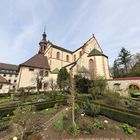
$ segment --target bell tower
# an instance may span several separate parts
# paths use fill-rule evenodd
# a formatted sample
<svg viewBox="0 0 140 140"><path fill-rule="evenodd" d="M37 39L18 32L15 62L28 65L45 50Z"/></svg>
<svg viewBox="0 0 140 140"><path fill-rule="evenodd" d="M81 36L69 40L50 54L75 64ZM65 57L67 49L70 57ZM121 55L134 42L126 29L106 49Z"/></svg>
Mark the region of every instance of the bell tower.
<svg viewBox="0 0 140 140"><path fill-rule="evenodd" d="M40 48L39 49L39 53L43 53L44 55L44 53L47 48L47 44L48 42L46 40L46 36L47 36L44 30L44 33L42 35L42 39L39 43Z"/></svg>

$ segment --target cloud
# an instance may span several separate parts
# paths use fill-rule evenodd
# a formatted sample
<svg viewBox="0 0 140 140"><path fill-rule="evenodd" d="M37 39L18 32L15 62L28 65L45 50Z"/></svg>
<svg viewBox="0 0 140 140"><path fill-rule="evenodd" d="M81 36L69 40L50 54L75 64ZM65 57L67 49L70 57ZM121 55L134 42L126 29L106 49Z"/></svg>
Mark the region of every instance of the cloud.
<svg viewBox="0 0 140 140"><path fill-rule="evenodd" d="M57 0L31 0L27 2L24 0L6 0L1 2L0 9L0 50L0 62L14 63L18 64L23 62L33 55L38 52L38 46L44 26L46 25L47 39L56 44L71 50L73 50L79 47L90 38L93 33L94 33L105 54L109 56L109 61L112 66L113 61L117 56L122 46L129 50L133 53L139 52L140 21L139 17L140 9L140 1L122 0L116 0L118 1L110 0L75 0L71 1L67 0L61 0L61 2Z"/></svg>

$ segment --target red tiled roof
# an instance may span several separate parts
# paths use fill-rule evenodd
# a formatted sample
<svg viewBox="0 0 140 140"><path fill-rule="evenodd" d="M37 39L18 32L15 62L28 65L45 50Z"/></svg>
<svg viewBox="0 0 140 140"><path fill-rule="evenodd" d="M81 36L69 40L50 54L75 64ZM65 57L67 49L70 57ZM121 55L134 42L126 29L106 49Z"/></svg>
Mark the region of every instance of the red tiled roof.
<svg viewBox="0 0 140 140"><path fill-rule="evenodd" d="M22 66L31 67L45 69L50 69L48 62L48 60L46 56L43 56L45 55L40 53L35 55L25 62L19 65Z"/></svg>
<svg viewBox="0 0 140 140"><path fill-rule="evenodd" d="M126 77L122 78L118 78L110 79L107 81L112 81L125 80L140 80L140 77Z"/></svg>
<svg viewBox="0 0 140 140"><path fill-rule="evenodd" d="M5 78L0 75L0 83L5 83L10 84Z"/></svg>

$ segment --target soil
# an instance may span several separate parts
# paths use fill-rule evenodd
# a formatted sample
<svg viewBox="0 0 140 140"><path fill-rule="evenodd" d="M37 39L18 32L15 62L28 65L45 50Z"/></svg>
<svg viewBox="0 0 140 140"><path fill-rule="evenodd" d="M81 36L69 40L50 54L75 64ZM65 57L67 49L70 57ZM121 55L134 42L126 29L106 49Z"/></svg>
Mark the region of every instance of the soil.
<svg viewBox="0 0 140 140"><path fill-rule="evenodd" d="M64 131L61 132L54 129L55 128L51 125L46 131L42 132L45 133L46 137L46 140L53 140L76 139L86 139L88 140L92 138L112 138L117 139L127 140L131 138L138 140L140 140L140 130L137 129L135 133L131 135L124 133L122 129L119 128L120 125L122 125L122 123L112 120L104 116L99 116L96 118L103 121L106 120L108 121L108 125L115 126L116 126L117 130L115 129L116 130L112 129L115 127L108 129L103 129L105 130L97 129L93 130L93 134L85 134L81 133L77 136L73 136L68 133L68 125L69 127L72 121L69 113L68 117L69 116L67 120L65 120L65 122ZM76 124L80 127L84 126L85 127L91 127L91 126L93 122L93 118L88 116L86 116L82 117L80 114L79 116L76 120Z"/></svg>
<svg viewBox="0 0 140 140"><path fill-rule="evenodd" d="M64 121L64 129L63 131L59 131L54 128L53 125L51 125L47 127L45 124L45 123L61 110L65 108L60 108L58 111L52 114L46 116L42 115L38 116L40 122L42 126L43 124L43 130L40 131L38 135L44 136L46 138L43 140L57 140L72 139L70 140L79 139L88 140L92 138L96 138L98 139L105 138L109 139L110 138L125 140L127 140L131 138L133 138L133 140L140 140L140 129L136 129L136 131L135 133L131 135L124 133L122 129L119 126L123 124L123 123L115 121L104 116L99 116L95 118L98 119L102 121L107 120L108 122L107 126L108 125L111 126L115 126L116 128L112 127L105 129L95 129L92 134L86 134L81 132L78 136L73 136L68 133L69 126L70 126L72 121L71 118L71 110L67 111L67 117ZM79 113L76 118L76 123L80 128L82 127L86 128L85 127L89 128L92 126L93 122L93 118L89 116L81 116ZM14 136L17 135L18 130L14 129L17 127L11 125L11 127L5 131L1 132L0 133L0 140L9 140L9 138ZM40 140L41 139L37 139L35 140ZM36 139L32 139L34 140Z"/></svg>

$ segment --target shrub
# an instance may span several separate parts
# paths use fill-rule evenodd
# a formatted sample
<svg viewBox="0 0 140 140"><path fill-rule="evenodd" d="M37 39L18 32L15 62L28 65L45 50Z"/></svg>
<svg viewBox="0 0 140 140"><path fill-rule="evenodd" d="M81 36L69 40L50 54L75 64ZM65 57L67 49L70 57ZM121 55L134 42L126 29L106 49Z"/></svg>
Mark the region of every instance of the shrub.
<svg viewBox="0 0 140 140"><path fill-rule="evenodd" d="M53 123L54 128L59 131L63 131L64 127L64 123L63 116L61 117Z"/></svg>
<svg viewBox="0 0 140 140"><path fill-rule="evenodd" d="M98 105L99 104L101 106L106 107L112 109L113 109L124 112L135 115L140 116L140 112L131 110L129 109L130 110L123 108L118 107L114 106L116 107L112 106L98 102L99 101L93 101L90 103L93 103Z"/></svg>
<svg viewBox="0 0 140 140"><path fill-rule="evenodd" d="M77 124L73 123L74 124L70 125L69 130L68 130L71 135L76 136L80 133L80 130Z"/></svg>
<svg viewBox="0 0 140 140"><path fill-rule="evenodd" d="M91 104L88 99L87 102L86 101L83 105L83 109L85 110L85 113L89 115L94 116L94 117L98 115L100 111L100 106L99 105Z"/></svg>
<svg viewBox="0 0 140 140"><path fill-rule="evenodd" d="M80 132L86 134L92 134L93 133L92 128L88 126L88 125L84 123L82 127L80 127Z"/></svg>
<svg viewBox="0 0 140 140"><path fill-rule="evenodd" d="M10 118L8 117L0 117L0 131L3 131L9 128L10 124L9 122Z"/></svg>
<svg viewBox="0 0 140 140"><path fill-rule="evenodd" d="M113 109L106 107L101 106L101 113L100 111L101 114L106 116L112 119L123 122L127 123L136 127L140 128L140 117L139 116L124 112L114 109Z"/></svg>
<svg viewBox="0 0 140 140"><path fill-rule="evenodd" d="M132 134L135 130L135 128L127 124L123 124L122 127L124 131L125 132L129 134Z"/></svg>
<svg viewBox="0 0 140 140"><path fill-rule="evenodd" d="M101 121L97 119L94 119L93 126L92 124L93 129L105 129L105 124Z"/></svg>
<svg viewBox="0 0 140 140"><path fill-rule="evenodd" d="M7 121L0 121L0 131L3 131L9 128L9 122Z"/></svg>
<svg viewBox="0 0 140 140"><path fill-rule="evenodd" d="M120 95L118 93L114 92L110 93L108 93L105 99L105 102L110 105L114 105L115 106L120 103Z"/></svg>
<svg viewBox="0 0 140 140"><path fill-rule="evenodd" d="M89 79L78 75L75 75L74 80L75 78L76 88L77 92L82 93L88 93L89 87L90 87L90 83Z"/></svg>

